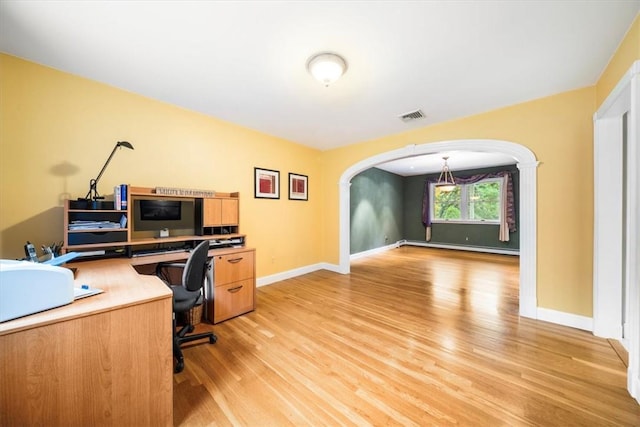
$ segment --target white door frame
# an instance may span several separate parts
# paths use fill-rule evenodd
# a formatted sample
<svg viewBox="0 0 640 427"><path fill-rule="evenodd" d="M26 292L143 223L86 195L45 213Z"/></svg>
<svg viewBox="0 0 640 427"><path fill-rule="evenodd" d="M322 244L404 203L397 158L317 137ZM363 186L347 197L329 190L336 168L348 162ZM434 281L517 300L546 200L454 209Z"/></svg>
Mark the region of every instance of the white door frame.
<svg viewBox="0 0 640 427"><path fill-rule="evenodd" d="M621 340L623 335L622 318L622 284L624 279L627 285L628 329L624 333L629 353L628 382L628 392L640 402L640 198L640 134L638 128L640 121L640 61L636 61L612 91L594 116L594 215L593 332L596 336ZM627 145L627 226L625 271L622 271L622 241L623 213L613 208L622 206L622 117L626 112L628 122Z"/></svg>
<svg viewBox="0 0 640 427"><path fill-rule="evenodd" d="M538 162L532 151L521 145L512 142L497 140L482 140L470 139L436 142L417 145L410 145L403 148L383 153L363 160L349 167L342 175L339 182L340 188L340 216L339 220L340 251L339 272L346 274L350 272L350 181L357 174L367 169L388 161L420 155L454 151L466 151L499 153L508 155L514 158L519 169L520 190L519 213L520 225L520 302L519 307L521 316L532 318L537 318L537 299L536 270L537 266L536 247L537 178L536 174Z"/></svg>

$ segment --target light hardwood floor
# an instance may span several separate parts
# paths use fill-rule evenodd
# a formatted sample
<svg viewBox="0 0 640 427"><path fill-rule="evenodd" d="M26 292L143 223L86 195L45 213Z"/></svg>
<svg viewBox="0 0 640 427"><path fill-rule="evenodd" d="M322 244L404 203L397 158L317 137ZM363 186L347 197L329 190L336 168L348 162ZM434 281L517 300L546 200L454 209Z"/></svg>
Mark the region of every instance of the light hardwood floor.
<svg viewBox="0 0 640 427"><path fill-rule="evenodd" d="M419 426L459 425L474 426L640 426L640 405L627 394L625 366L609 343L585 331L518 317L518 257L404 247L353 262L351 275L319 271L257 289L257 311L214 326L202 323L198 329L212 328L219 337L217 344L195 344L184 349L186 370L174 376L174 425L179 426L233 425L260 426L414 425Z"/></svg>

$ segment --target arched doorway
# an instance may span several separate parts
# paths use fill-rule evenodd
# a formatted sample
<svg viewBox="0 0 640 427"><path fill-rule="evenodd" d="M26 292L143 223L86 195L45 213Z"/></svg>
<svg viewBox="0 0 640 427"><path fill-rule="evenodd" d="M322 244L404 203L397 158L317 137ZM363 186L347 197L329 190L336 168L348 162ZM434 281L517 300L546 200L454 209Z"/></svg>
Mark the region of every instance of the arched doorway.
<svg viewBox="0 0 640 427"><path fill-rule="evenodd" d="M520 221L520 316L532 318L537 318L536 277L536 199L537 184L536 175L536 170L538 163L535 156L528 148L512 142L496 140L486 140L468 139L436 142L417 145L410 145L400 149L387 152L365 159L349 167L342 175L340 179L340 223L339 227L340 245L340 272L345 274L350 272L350 256L349 252L350 226L350 181L357 174L369 168L388 161L420 155L437 153L445 151L467 151L500 153L513 157L520 172L520 199L519 203Z"/></svg>

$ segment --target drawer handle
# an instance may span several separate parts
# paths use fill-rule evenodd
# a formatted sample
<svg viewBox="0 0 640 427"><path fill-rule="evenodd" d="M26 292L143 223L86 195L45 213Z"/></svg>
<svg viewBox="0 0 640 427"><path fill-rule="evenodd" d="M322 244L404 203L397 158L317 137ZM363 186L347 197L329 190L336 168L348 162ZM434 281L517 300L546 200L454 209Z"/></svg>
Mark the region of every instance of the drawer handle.
<svg viewBox="0 0 640 427"><path fill-rule="evenodd" d="M227 261L231 263L237 263L243 260L243 257L239 257L239 258L228 259Z"/></svg>
<svg viewBox="0 0 640 427"><path fill-rule="evenodd" d="M239 291L243 286L244 285L242 285L235 287L231 288L230 287L227 291L231 293L234 293Z"/></svg>

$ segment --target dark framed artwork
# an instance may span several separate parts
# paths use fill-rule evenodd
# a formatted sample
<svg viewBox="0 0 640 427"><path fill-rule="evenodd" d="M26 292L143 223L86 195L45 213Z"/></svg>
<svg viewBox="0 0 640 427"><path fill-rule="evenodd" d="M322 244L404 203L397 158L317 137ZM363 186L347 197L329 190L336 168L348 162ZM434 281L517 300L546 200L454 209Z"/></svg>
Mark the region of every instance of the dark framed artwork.
<svg viewBox="0 0 640 427"><path fill-rule="evenodd" d="M254 197L259 198L280 199L280 194L279 171L254 167L254 186L255 190Z"/></svg>
<svg viewBox="0 0 640 427"><path fill-rule="evenodd" d="M308 176L294 173L289 173L289 200L297 200L308 201Z"/></svg>

